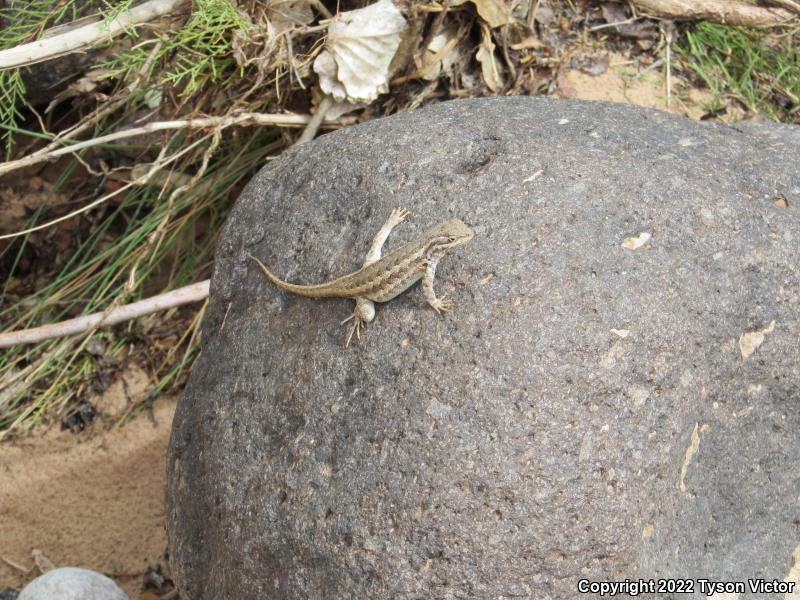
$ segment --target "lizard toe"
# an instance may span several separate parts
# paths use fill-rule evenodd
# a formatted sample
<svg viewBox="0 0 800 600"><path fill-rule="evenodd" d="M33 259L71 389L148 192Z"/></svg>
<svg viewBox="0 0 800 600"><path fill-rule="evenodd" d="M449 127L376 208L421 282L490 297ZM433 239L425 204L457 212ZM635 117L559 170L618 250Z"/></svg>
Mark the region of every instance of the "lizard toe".
<svg viewBox="0 0 800 600"><path fill-rule="evenodd" d="M390 215L389 219L394 226L404 221L410 213L407 209L399 207L393 209Z"/></svg>
<svg viewBox="0 0 800 600"><path fill-rule="evenodd" d="M444 314L451 311L455 306L454 302L452 300L445 298L439 298L433 307L438 314Z"/></svg>
<svg viewBox="0 0 800 600"><path fill-rule="evenodd" d="M349 331L346 339L345 346L347 348L352 340L354 333L359 341L360 339L361 326L367 323L355 313L349 317L342 322L342 325L353 318L353 324L349 327Z"/></svg>

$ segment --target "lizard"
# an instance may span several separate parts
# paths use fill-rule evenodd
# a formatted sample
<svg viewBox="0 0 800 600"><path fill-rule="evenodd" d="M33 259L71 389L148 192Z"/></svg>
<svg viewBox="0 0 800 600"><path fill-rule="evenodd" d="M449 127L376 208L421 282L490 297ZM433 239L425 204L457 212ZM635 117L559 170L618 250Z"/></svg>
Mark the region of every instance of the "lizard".
<svg viewBox="0 0 800 600"><path fill-rule="evenodd" d="M361 329L375 318L375 302L388 302L399 295L421 279L423 294L430 305L439 315L454 309L454 303L448 299L436 296L432 286L439 261L450 249L468 242L474 238L474 231L458 218L445 221L427 230L420 236L382 257L383 247L392 230L411 214L404 208L395 208L375 236L361 268L351 273L324 283L313 285L304 285L289 283L278 278L255 256L250 255L271 282L282 289L300 296L316 298L331 297L352 298L356 303L354 312L340 324L353 320L345 344L347 348L354 334L360 339Z"/></svg>

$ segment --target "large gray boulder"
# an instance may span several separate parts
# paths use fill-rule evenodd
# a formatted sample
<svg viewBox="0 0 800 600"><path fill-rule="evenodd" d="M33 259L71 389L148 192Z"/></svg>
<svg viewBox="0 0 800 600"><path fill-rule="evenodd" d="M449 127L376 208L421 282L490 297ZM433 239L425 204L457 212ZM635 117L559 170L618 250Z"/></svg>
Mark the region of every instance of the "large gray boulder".
<svg viewBox="0 0 800 600"><path fill-rule="evenodd" d="M210 598L575 598L580 580L620 581L626 578L784 579L800 540L800 367L800 171L800 130L787 126L723 126L626 106L520 98L454 101L333 133L291 151L262 170L241 194L219 243L200 355L177 411L168 459L167 521L173 573L181 591L194 600ZM373 235L394 206L408 207L414 217L398 227L386 246L392 249L434 223L457 216L475 228L476 239L445 257L439 267L436 290L457 302L455 310L442 318L426 305L418 288L382 306L358 343L346 349L340 320L351 313L352 301L303 299L277 290L247 257L252 253L290 282L317 283L358 268Z"/></svg>

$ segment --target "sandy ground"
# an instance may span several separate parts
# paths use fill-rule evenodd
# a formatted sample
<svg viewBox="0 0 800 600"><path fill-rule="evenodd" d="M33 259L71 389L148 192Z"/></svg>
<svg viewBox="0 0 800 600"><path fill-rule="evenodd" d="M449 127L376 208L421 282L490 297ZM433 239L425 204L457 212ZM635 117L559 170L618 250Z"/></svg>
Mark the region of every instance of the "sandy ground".
<svg viewBox="0 0 800 600"><path fill-rule="evenodd" d="M165 454L177 398L157 399L152 411L142 413L122 427L111 427L109 418L100 419L79 435L59 431L57 426L0 445L0 589L11 587L18 590L51 563L57 566L79 566L99 571L116 580L132 600L143 600L154 597L142 591L143 574L148 568L167 567L163 557L166 545L164 525ZM141 372L125 373L125 384L118 382L96 403L121 409L148 382Z"/></svg>
<svg viewBox="0 0 800 600"><path fill-rule="evenodd" d="M80 566L99 571L117 580L133 600L145 600L157 597L142 591L142 576L148 567L168 569L163 557L165 549L164 513L165 453L176 402L175 398L158 399L152 412L141 414L123 427L111 427L116 415L123 414L131 402L147 393L150 384L143 372L132 368L102 396L91 401L103 417L79 435L57 431L57 426L0 444L0 590L7 586L18 589L46 568L48 559L57 566ZM558 79L560 97L630 103L674 112L697 118L703 114L710 95L699 90L683 89L678 81L667 104L663 74L658 69L638 74L623 56L610 55L608 69L594 76L576 69L563 72Z"/></svg>
<svg viewBox="0 0 800 600"><path fill-rule="evenodd" d="M691 87L680 78L672 77L670 84L670 93L668 97L663 69L638 70L626 56L613 53L604 57L608 59L608 67L604 72L594 75L575 69L566 70L560 74L557 80L560 98L622 103L658 109L698 119L707 112L706 107L712 103L714 97L710 92Z"/></svg>

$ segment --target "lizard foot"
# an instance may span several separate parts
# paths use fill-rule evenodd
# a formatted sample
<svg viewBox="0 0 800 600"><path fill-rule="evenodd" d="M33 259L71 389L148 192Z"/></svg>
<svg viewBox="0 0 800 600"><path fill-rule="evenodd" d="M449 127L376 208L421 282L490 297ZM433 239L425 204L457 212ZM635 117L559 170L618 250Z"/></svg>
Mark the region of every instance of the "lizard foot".
<svg viewBox="0 0 800 600"><path fill-rule="evenodd" d="M375 310L373 302L364 298L358 297L356 300L356 305L352 314L341 323L344 324L351 320L354 321L351 327L344 347L348 347L354 333L360 341L360 335L361 327L372 321L375 315Z"/></svg>
<svg viewBox="0 0 800 600"><path fill-rule="evenodd" d="M442 314L446 313L452 310L455 306L454 301L444 298L437 298L435 302L431 303L431 305L437 313Z"/></svg>
<svg viewBox="0 0 800 600"><path fill-rule="evenodd" d="M410 211L404 208L398 207L393 209L388 219L392 227L393 227L404 221L406 217L410 215Z"/></svg>
<svg viewBox="0 0 800 600"><path fill-rule="evenodd" d="M353 322L349 329L348 335L346 339L345 348L349 347L349 344L354 334L356 334L357 339L360 340L360 332L362 325L366 325L366 321L362 319L355 313L349 317L341 322L342 325L353 319Z"/></svg>

